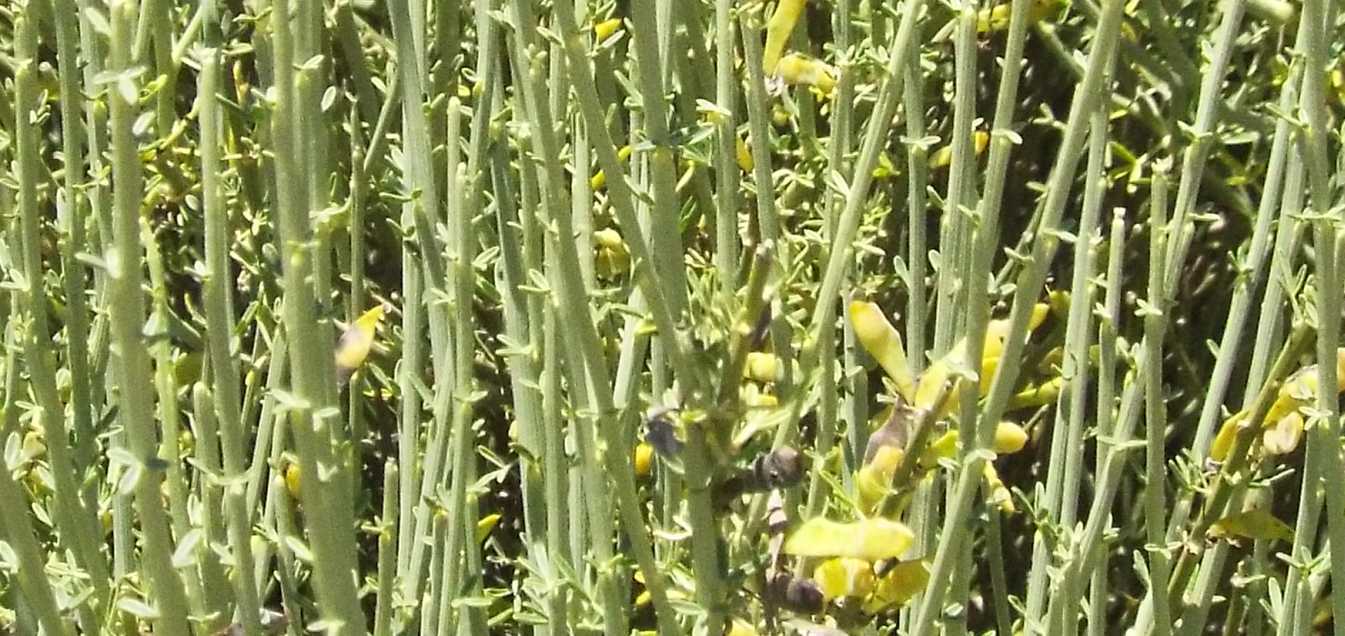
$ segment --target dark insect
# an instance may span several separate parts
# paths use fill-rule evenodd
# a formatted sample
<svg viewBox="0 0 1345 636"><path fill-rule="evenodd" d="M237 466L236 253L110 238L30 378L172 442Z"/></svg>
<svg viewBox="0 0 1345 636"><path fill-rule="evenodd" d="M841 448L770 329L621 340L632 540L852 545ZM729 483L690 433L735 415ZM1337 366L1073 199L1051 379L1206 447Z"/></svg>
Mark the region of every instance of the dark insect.
<svg viewBox="0 0 1345 636"><path fill-rule="evenodd" d="M753 350L759 350L765 343L771 322L772 318L772 312L770 306L766 305L761 312L747 339L750 345Z"/></svg>
<svg viewBox="0 0 1345 636"><path fill-rule="evenodd" d="M802 455L795 449L785 446L770 452L759 455L751 462L746 470L742 472L744 492L758 492L791 487L801 482L804 468Z"/></svg>
<svg viewBox="0 0 1345 636"><path fill-rule="evenodd" d="M801 483L804 472L803 456L796 450L790 447L782 447L775 450L758 455L747 467L740 469L719 485L718 493L720 501L725 502L742 494L757 493L791 487Z"/></svg>
<svg viewBox="0 0 1345 636"><path fill-rule="evenodd" d="M775 572L767 583L765 593L770 603L796 613L809 614L818 614L825 608L825 597L816 583L808 579L798 578L783 572Z"/></svg>
<svg viewBox="0 0 1345 636"><path fill-rule="evenodd" d="M663 407L651 411L646 419L646 428L645 441L651 445L660 455L666 458L671 458L680 453L684 445L683 441L679 438L676 424L670 415L675 412L675 409Z"/></svg>

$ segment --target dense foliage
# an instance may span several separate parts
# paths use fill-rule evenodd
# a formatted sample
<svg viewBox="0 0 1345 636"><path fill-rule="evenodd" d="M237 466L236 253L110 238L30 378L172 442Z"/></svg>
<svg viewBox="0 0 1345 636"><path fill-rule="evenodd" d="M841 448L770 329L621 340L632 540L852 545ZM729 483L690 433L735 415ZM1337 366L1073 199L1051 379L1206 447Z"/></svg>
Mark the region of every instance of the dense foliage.
<svg viewBox="0 0 1345 636"><path fill-rule="evenodd" d="M1344 85L1338 5L1322 0L1016 0L998 5L967 0L332 0L15 0L0 6L0 310L5 319L0 367L0 631L19 634L512 633L806 633L1303 633L1334 628L1345 603L1345 550L1345 493L1338 394L1345 385L1345 348L1340 348Z"/></svg>

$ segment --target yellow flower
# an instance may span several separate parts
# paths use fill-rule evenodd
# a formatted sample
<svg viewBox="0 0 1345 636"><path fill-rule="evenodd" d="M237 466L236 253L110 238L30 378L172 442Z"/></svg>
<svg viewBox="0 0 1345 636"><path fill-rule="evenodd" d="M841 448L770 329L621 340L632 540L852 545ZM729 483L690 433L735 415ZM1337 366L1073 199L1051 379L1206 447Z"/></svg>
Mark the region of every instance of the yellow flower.
<svg viewBox="0 0 1345 636"><path fill-rule="evenodd" d="M851 557L871 562L899 556L909 547L914 538L913 532L903 524L894 520L879 517L863 519L851 522L839 522L820 517L815 517L805 522L786 539L783 546L783 553L799 556L830 557Z"/></svg>
<svg viewBox="0 0 1345 636"><path fill-rule="evenodd" d="M1238 537L1256 540L1281 540L1287 542L1293 542L1293 529L1264 509L1252 509L1227 516L1212 524L1206 535L1212 538Z"/></svg>
<svg viewBox="0 0 1345 636"><path fill-rule="evenodd" d="M1063 377L1057 376L1040 384L1028 387L1011 397L1006 407L1009 411L1055 403L1063 385Z"/></svg>
<svg viewBox="0 0 1345 636"><path fill-rule="evenodd" d="M300 468L297 462L290 462L284 472L284 480L287 491L292 499L298 500L299 496L301 481L301 475Z"/></svg>
<svg viewBox="0 0 1345 636"><path fill-rule="evenodd" d="M1312 405L1318 390L1319 377L1316 364L1296 371L1281 387L1263 422L1261 422L1263 449L1269 455L1287 454L1296 448L1301 438L1305 423L1303 409ZM1245 421L1251 414L1245 410L1228 417L1222 425L1211 446L1210 458L1222 462L1230 451L1239 427L1254 425ZM1337 394L1345 390L1345 347L1337 350Z"/></svg>
<svg viewBox="0 0 1345 636"><path fill-rule="evenodd" d="M896 385L898 392L905 399L909 400L914 396L916 383L910 369L901 336L888 320L878 305L870 302L855 300L848 305L849 318L856 337L865 350L874 358Z"/></svg>
<svg viewBox="0 0 1345 636"><path fill-rule="evenodd" d="M1001 421L995 429L993 448L997 454L1012 454L1018 452L1025 446L1028 436L1025 430L1014 422Z"/></svg>
<svg viewBox="0 0 1345 636"><path fill-rule="evenodd" d="M744 372L745 377L763 383L772 383L778 381L781 375L781 366L779 358L770 352L748 352Z"/></svg>
<svg viewBox="0 0 1345 636"><path fill-rule="evenodd" d="M381 304L370 309L356 319L342 335L335 350L335 362L340 382L344 383L363 363L372 349L376 327L385 313L385 306Z"/></svg>
<svg viewBox="0 0 1345 636"><path fill-rule="evenodd" d="M652 469L653 459L653 447L644 441L635 446L633 462L635 474L639 477L643 478L649 475Z"/></svg>
<svg viewBox="0 0 1345 636"><path fill-rule="evenodd" d="M863 611L869 614L878 614L889 609L904 605L918 593L924 590L929 578L929 563L924 560L898 562L878 579L874 591L862 606Z"/></svg>
<svg viewBox="0 0 1345 636"><path fill-rule="evenodd" d="M983 33L988 32L1004 31L1008 29L1012 11L1010 2L1006 2L988 9L984 9L978 12L978 31ZM1055 13L1064 4L1056 0L1033 0L1028 9L1027 19L1030 26Z"/></svg>
<svg viewBox="0 0 1345 636"><path fill-rule="evenodd" d="M965 355L966 344L964 339L958 341L946 355L933 363L920 377L913 401L916 406L922 408L932 408L937 397L943 386L952 376L954 367ZM979 372L979 391L982 396L988 391L1002 354L1010 325L1009 319L991 320L987 325ZM1045 321L1050 312L1048 304L1038 303L1033 307L1028 326L1029 334ZM940 416L955 409L959 397L957 391L953 391L945 403L944 411Z"/></svg>
<svg viewBox="0 0 1345 636"><path fill-rule="evenodd" d="M475 539L477 543L484 541L490 533L496 526L501 518L501 514L497 513L493 513L482 517L477 523L475 529Z"/></svg>
<svg viewBox="0 0 1345 636"><path fill-rule="evenodd" d="M884 496L888 493L895 471L904 456L904 450L893 446L881 446L875 453L872 459L857 471L855 484L859 507L862 514L873 515Z"/></svg>
<svg viewBox="0 0 1345 636"><path fill-rule="evenodd" d="M827 601L838 598L848 597L863 598L869 596L873 591L876 583L871 564L867 561L855 558L843 558L828 559L817 566L814 570L812 578Z"/></svg>
<svg viewBox="0 0 1345 636"><path fill-rule="evenodd" d="M822 94L830 94L836 83L836 70L826 63L811 57L797 53L792 53L779 60L774 73L790 85L800 85L816 87Z"/></svg>
<svg viewBox="0 0 1345 636"><path fill-rule="evenodd" d="M619 18L613 18L596 23L593 28L594 35L596 42L602 42L614 34L622 26L622 20Z"/></svg>
<svg viewBox="0 0 1345 636"><path fill-rule="evenodd" d="M762 65L764 72L768 75L774 74L786 44L806 4L806 0L780 0L767 25L767 36L763 51Z"/></svg>
<svg viewBox="0 0 1345 636"><path fill-rule="evenodd" d="M736 137L736 161L741 170L745 172L751 172L754 167L754 159L747 144L742 137Z"/></svg>
<svg viewBox="0 0 1345 636"><path fill-rule="evenodd" d="M599 277L610 280L624 274L630 268L630 255L629 250L620 233L614 229L608 228L594 232L595 254L595 271Z"/></svg>
<svg viewBox="0 0 1345 636"><path fill-rule="evenodd" d="M941 147L929 156L928 163L930 169L937 169L946 167L951 163L952 149L951 143ZM989 134L984 131L975 130L972 138L974 151L974 155L978 157L983 154L984 150L988 146Z"/></svg>
<svg viewBox="0 0 1345 636"><path fill-rule="evenodd" d="M604 170L599 170L590 178L590 186L592 190L600 190L605 187L606 177ZM618 149L617 155L619 160L624 161L628 160L633 151L631 146L627 145Z"/></svg>

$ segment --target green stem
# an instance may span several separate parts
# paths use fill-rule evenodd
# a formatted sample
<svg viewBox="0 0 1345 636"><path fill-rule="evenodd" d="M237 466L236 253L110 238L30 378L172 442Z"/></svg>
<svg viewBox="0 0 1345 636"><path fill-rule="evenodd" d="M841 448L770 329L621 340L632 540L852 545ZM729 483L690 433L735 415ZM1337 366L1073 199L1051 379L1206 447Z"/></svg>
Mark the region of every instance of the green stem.
<svg viewBox="0 0 1345 636"><path fill-rule="evenodd" d="M198 107L201 132L201 167L205 233L206 274L203 280L207 334L215 413L220 424L223 476L232 483L224 491L225 516L234 564L232 576L241 622L246 630L260 630L260 604L256 589L248 575L256 568L252 554L248 499L244 485L231 480L247 474L245 442L246 435L242 418L236 346L231 336L234 324L229 256L232 233L223 198L219 149L220 122L217 104L219 61L217 50L207 49L202 54Z"/></svg>
<svg viewBox="0 0 1345 636"><path fill-rule="evenodd" d="M86 491L77 479L76 462L72 454L53 365L56 361L48 319L49 298L45 288L46 274L42 263L41 224L38 207L40 162L37 129L36 58L36 33L29 14L15 16L15 51L20 62L15 79L15 166L18 185L19 236L17 241L23 282L24 319L23 357L37 409L54 483L53 519L63 545L73 553L75 563L88 572L93 595L90 603L79 610L81 625L96 629L101 623L99 616L108 609L111 599L107 562L100 550L101 527L96 516L97 501L85 499ZM94 439L81 437L77 442L90 455L95 448ZM75 403L75 409L88 409L91 405Z"/></svg>
<svg viewBox="0 0 1345 636"><path fill-rule="evenodd" d="M135 79L121 79L108 94L112 138L115 209L108 261L108 312L113 345L119 350L113 361L117 378L119 414L131 454L139 464L127 468L141 472L133 483L136 510L140 518L144 544L141 556L144 574L160 616L154 621L156 632L188 634L187 603L181 580L171 564L172 541L160 491L163 478L156 450L150 359L141 333L146 317L142 288L144 277L141 267L144 257L140 242L142 179L137 145L132 132L132 122L138 109L139 93ZM111 5L113 67L124 73L133 68L130 30L134 5L118 0Z"/></svg>
<svg viewBox="0 0 1345 636"><path fill-rule="evenodd" d="M1146 475L1144 507L1150 589L1154 591L1154 634L1164 636L1172 631L1171 612L1166 593L1170 567L1167 549L1165 545L1166 475L1165 445L1166 439L1166 413L1162 364L1150 364L1143 372L1146 400ZM1150 230L1150 268L1148 294L1151 303L1161 302L1163 291L1164 260L1167 236L1167 182L1165 166L1159 165L1152 176L1149 222ZM1167 317L1163 304L1145 308L1144 324L1146 355L1149 360L1162 360Z"/></svg>
<svg viewBox="0 0 1345 636"><path fill-rule="evenodd" d="M285 406L298 451L300 470L300 496L314 556L314 584L322 617L336 634L364 634L366 628L357 598L352 504L347 497L331 497L330 492L348 492L349 466L338 458L338 450L345 442L336 421L334 406L329 400L333 392L332 376L312 372L330 367L332 356L331 342L319 326L311 278L313 270L312 231L304 188L297 157L297 137L307 126L299 118L289 8L286 2L273 2L270 23L273 40L276 101L271 130L275 161L278 232L285 293L282 314L292 348L291 369L292 403Z"/></svg>

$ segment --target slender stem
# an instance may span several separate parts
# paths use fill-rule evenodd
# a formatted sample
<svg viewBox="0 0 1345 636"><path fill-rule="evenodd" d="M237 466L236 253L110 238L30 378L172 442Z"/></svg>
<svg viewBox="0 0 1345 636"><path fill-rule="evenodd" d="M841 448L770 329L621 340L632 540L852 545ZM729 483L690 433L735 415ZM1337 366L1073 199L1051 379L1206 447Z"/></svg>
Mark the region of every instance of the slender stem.
<svg viewBox="0 0 1345 636"><path fill-rule="evenodd" d="M112 139L115 211L107 261L109 286L108 309L113 345L119 350L114 362L118 388L119 418L126 433L127 443L141 473L134 483L135 506L141 523L145 549L141 553L143 571L160 614L155 623L156 631L167 633L188 633L187 602L182 582L171 563L172 541L161 495L162 469L154 465L166 461L156 454L150 360L141 332L146 318L143 286L140 201L143 186L137 145L132 132L132 122L138 109L139 93L135 79L124 78L108 94ZM124 72L133 68L130 27L134 5L120 0L110 4L112 31L112 67Z"/></svg>
<svg viewBox="0 0 1345 636"><path fill-rule="evenodd" d="M1121 319L1120 300L1124 282L1121 272L1125 251L1125 220L1123 207L1114 211L1110 230L1105 299L1098 327L1099 358L1098 362L1096 432L1097 446L1094 473L1101 472L1105 459L1104 450L1111 440L1114 417L1118 334ZM1108 587L1108 556L1105 546L1099 546L1095 557L1099 564L1093 571L1090 593L1089 633L1095 636L1107 633Z"/></svg>
<svg viewBox="0 0 1345 636"><path fill-rule="evenodd" d="M1168 552L1165 545L1166 475L1165 445L1166 439L1166 413L1162 364L1150 364L1144 371L1146 403L1146 475L1144 507L1150 589L1155 591L1153 632L1161 636L1171 632L1171 612L1166 593L1170 567ZM1152 177L1149 221L1150 237L1150 268L1148 292L1150 302L1159 301L1163 294L1164 259L1167 239L1167 180L1165 166L1159 165ZM1144 308L1144 323L1146 355L1150 360L1163 360L1163 341L1167 324L1166 310L1161 305Z"/></svg>
<svg viewBox="0 0 1345 636"><path fill-rule="evenodd" d="M375 636L387 636L391 634L393 607L393 598L397 548L396 541L398 524L399 496L398 490L399 480L397 464L390 458L384 465L384 478L382 494L382 509L378 534L378 562L374 624L373 632Z"/></svg>
<svg viewBox="0 0 1345 636"><path fill-rule="evenodd" d="M331 343L319 326L310 278L313 271L312 230L300 177L297 157L297 138L305 124L299 122L289 8L286 2L273 2L270 23L273 44L276 99L271 131L275 157L277 212L285 294L282 314L291 346L291 384L296 403L286 405L288 421L295 438L301 474L300 491L314 556L314 582L321 614L338 634L364 634L366 628L357 600L355 555L351 503L348 497L330 497L330 492L348 492L349 465L338 458L338 449L344 442L333 412L331 375L310 372L330 367L332 355Z"/></svg>
<svg viewBox="0 0 1345 636"><path fill-rule="evenodd" d="M935 288L935 327L932 354L938 358L946 353L958 336L966 334L968 344L977 347L978 337L972 322L985 322L975 314L986 313L970 297L974 288L983 289L973 272L977 260L988 260L974 257L972 239L974 221L984 223L986 219L972 219L963 211L977 208L975 186L970 179L975 160L972 150L972 125L976 112L976 34L978 18L975 3L965 1L958 4L955 15L953 120L950 143L951 153L940 225L940 267L937 273ZM986 242L995 232L995 223L991 222L975 231ZM979 350L968 352L967 360L979 359ZM960 423L972 431L975 424L971 420ZM973 396L978 389L969 384L967 389ZM964 405L969 409L975 406L974 398Z"/></svg>
<svg viewBox="0 0 1345 636"><path fill-rule="evenodd" d="M1300 143L1307 171L1316 263L1317 345L1316 351L1318 382L1316 405L1319 420L1309 427L1308 452L1322 457L1321 476L1338 475L1342 467L1339 445L1341 430L1338 402L1338 346L1341 321L1340 277L1337 261L1341 240L1339 229L1340 211L1333 209L1327 148L1329 131L1324 103L1328 48L1326 25L1334 26L1336 18L1333 4L1322 0L1304 0L1302 26L1305 43L1303 91L1300 107L1307 124ZM1327 518L1328 536L1337 549L1330 552L1332 572L1345 572L1345 504L1345 493L1327 483L1324 488L1329 508ZM1345 586L1333 586L1331 604L1336 616L1345 616ZM1295 555L1307 545L1308 535L1295 535ZM1317 476L1304 468L1304 489L1311 482L1315 491ZM1335 634L1345 634L1345 622L1338 622ZM1300 502L1300 507L1311 505L1305 496Z"/></svg>
<svg viewBox="0 0 1345 636"><path fill-rule="evenodd" d="M735 36L735 23L732 14L735 3L731 0L716 0L714 19L716 62L716 105L723 110L717 125L716 183L717 187L715 225L716 234L715 261L724 295L729 295L736 291L739 241L738 230L739 181L738 166L735 160L737 137L737 75L734 68Z"/></svg>
<svg viewBox="0 0 1345 636"><path fill-rule="evenodd" d="M219 149L219 117L217 107L218 51L206 48L202 53L198 106L198 114L201 124L202 186L205 217L205 239L206 275L203 282L205 290L205 309L215 414L220 423L224 476L230 478L245 475L245 431L242 419L236 346L231 337L234 326L229 254L232 233L223 201ZM230 546L235 564L232 577L242 623L247 630L260 629L260 604L256 590L247 574L254 570L247 496L242 483L233 482L225 488L224 499Z"/></svg>
<svg viewBox="0 0 1345 636"><path fill-rule="evenodd" d="M45 287L46 274L42 264L41 223L38 207L40 165L37 129L36 54L37 35L30 17L32 10L15 17L16 53L20 63L15 79L15 164L18 189L18 236L11 246L19 248L23 310L21 319L24 324L23 356L40 421L54 483L53 517L63 546L73 553L75 563L87 571L91 580L92 602L80 608L79 617L81 625L96 629L100 624L99 617L111 603L107 562L100 550L101 529L95 515L97 501L84 498L88 493L77 480L76 459L72 454L53 363L57 360L51 343L47 309L49 299ZM81 437L77 442L85 456L94 452L94 439ZM90 405L75 403L75 409L86 409ZM6 399L13 400L18 397L11 394ZM22 535L22 528L13 531Z"/></svg>

